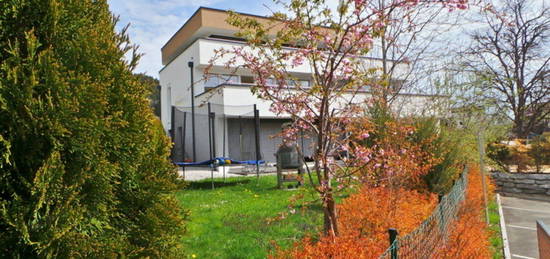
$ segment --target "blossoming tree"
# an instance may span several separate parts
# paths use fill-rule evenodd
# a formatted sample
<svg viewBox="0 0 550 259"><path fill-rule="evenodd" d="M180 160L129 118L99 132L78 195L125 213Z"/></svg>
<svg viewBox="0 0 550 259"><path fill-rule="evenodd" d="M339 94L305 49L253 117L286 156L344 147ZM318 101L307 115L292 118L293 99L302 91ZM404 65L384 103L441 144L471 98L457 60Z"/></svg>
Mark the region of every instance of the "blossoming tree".
<svg viewBox="0 0 550 259"><path fill-rule="evenodd" d="M338 235L337 215L334 197L336 192L346 187L350 180L367 165L373 165L372 150L360 144L371 134L369 123L363 123L363 127L352 126L358 117L373 100L373 92L384 83L376 79L379 72L376 63L365 57L373 47L373 39L382 35L388 21L384 16L384 10L378 9L368 1L358 0L339 0L337 7L331 7L331 2L323 0L293 0L287 3L276 1L284 8L285 12L275 12L270 22L264 22L257 19L232 14L227 22L239 29L238 36L247 40L246 46L217 50L215 57L211 60L211 64L223 64L230 69L246 69L255 75L257 84L251 88L258 97L270 101L272 113L289 115L292 119L292 126L283 130L282 135L285 141L295 141L298 132L303 131L314 139L314 168L307 168L310 182L318 193L323 206L325 234ZM383 8L401 8L405 10L411 10L420 4L430 4L421 0L395 0ZM303 66L311 70L311 84L303 86L289 70ZM464 0L447 0L439 3L443 3L451 8L465 8Z"/></svg>

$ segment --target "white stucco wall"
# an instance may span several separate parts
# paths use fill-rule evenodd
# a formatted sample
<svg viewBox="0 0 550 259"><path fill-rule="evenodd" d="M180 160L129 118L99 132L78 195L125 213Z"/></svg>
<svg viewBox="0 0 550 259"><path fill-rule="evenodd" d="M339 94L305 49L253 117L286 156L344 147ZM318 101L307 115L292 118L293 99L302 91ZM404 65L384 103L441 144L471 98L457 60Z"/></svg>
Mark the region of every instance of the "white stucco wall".
<svg viewBox="0 0 550 259"><path fill-rule="evenodd" d="M228 155L230 142L229 136L235 134L229 132L227 121L222 115L234 118L241 115L252 116L254 103L256 105L261 117L265 123L260 123L262 128L261 137L261 145L262 153L267 160L271 161L277 144L281 141L268 138L280 130L280 124L284 120L270 120L274 118L288 118L288 116L278 116L270 111L271 102L259 99L250 91L250 87L242 86L226 85L208 93L204 93L203 72L210 62L216 49L242 46L241 43L207 39L198 39L181 54L163 68L159 73L161 88L161 120L166 131L171 130L171 106L191 107L190 76L189 60L194 62L195 98L195 105L205 105L198 108L200 114L206 115L206 104L210 102L217 117L216 122L216 132L214 136L216 147L216 156ZM402 116L413 115L436 115L429 107L434 103L434 97L417 95L404 95L398 97L394 103L394 111ZM196 131L197 160L206 160L209 156L207 119L197 120ZM294 73L299 77L308 78L311 72L307 62L302 65L290 69L289 72ZM187 122L185 147L186 159L191 153L191 139L190 120L188 116ZM219 60L210 72L217 73L232 73L234 70L224 68L224 60ZM380 60L370 59L364 59L367 67L377 67L381 66ZM361 102L370 97L368 93L361 93L354 97L354 102ZM251 75L246 71L236 71L241 75ZM403 65L402 70L406 69L408 65ZM176 128L183 126L179 123ZM226 127L224 132L224 121ZM167 96L171 92L170 98Z"/></svg>
<svg viewBox="0 0 550 259"><path fill-rule="evenodd" d="M215 51L222 49L231 50L234 48L239 48L245 46L245 44L240 42L230 41L215 39L200 39L196 42L200 45L200 64L204 66L208 66L215 56ZM309 62L306 59L303 64L293 67L291 66L291 62L287 60L287 71L290 73L309 75L312 73L312 68ZM363 57L363 67L365 70L373 68L382 68L382 61L379 59ZM224 67L226 63L235 56L228 54L221 58L215 58L212 64L214 66L220 68ZM404 63L399 63L395 71L395 77L399 77L406 74L408 67L408 65ZM238 58L235 63L235 66L241 66L244 64L242 60ZM253 51L248 47L244 47L244 52L257 53L257 51ZM285 48L289 51L293 51L293 48Z"/></svg>
<svg viewBox="0 0 550 259"><path fill-rule="evenodd" d="M170 116L171 112L169 108L173 105L187 107L191 105L190 86L190 71L188 65L188 61L194 61L194 67L195 95L200 95L196 100L195 106L209 101L213 103L229 105L248 105L257 104L262 117L280 117L269 111L270 102L260 100L251 94L249 89L245 87L234 86L226 86L222 93L205 94L201 95L204 91L203 74L204 69L209 66L216 50L223 48L228 49L235 47L242 47L243 43L232 41L213 39L198 39L192 44L181 54L168 64L160 71L161 97L162 108L161 109L161 119L164 127L167 131L171 128ZM303 64L293 68L289 68L289 72L293 73L297 76L307 78L311 73L311 68L307 61ZM225 63L231 56L228 56L222 59L217 59L211 71L218 73L233 73L233 69L228 69L224 67ZM381 67L381 61L374 59L365 59L365 67ZM404 72L407 68L407 64L402 64L400 70ZM171 98L167 97L169 87L171 90ZM245 71L238 71L238 74L249 74ZM237 62L236 66L242 65ZM293 50L289 47L289 51ZM357 99L361 99L360 95ZM170 104L166 103L170 100ZM407 100L406 104L409 105Z"/></svg>
<svg viewBox="0 0 550 259"><path fill-rule="evenodd" d="M188 49L167 65L159 72L159 79L161 87L161 120L166 132L171 128L171 111L170 107L173 105L184 106L190 106L191 99L190 98L190 69L188 66L188 61L194 61L196 64L199 57L199 49L197 44L193 44ZM201 78L203 74L201 69L195 64L194 75L194 79L196 80ZM171 103L166 103L170 100L167 98L168 88L172 89L171 90L172 97L170 98Z"/></svg>

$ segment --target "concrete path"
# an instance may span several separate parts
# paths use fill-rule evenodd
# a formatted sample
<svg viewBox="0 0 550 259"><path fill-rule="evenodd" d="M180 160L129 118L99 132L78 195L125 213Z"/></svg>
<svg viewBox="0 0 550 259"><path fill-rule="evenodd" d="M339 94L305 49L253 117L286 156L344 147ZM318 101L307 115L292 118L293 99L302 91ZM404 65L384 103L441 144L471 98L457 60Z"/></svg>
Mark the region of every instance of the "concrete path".
<svg viewBox="0 0 550 259"><path fill-rule="evenodd" d="M238 165L231 165L229 166L219 166L217 170L211 171L210 167L186 167L184 172L181 167L178 167L178 174L187 181L197 181L205 179L216 178L231 177L256 176L256 168L254 165L250 166ZM270 163L260 165L260 175L272 175L276 174L277 169L275 165ZM307 164L311 171L315 163L310 162L309 161Z"/></svg>
<svg viewBox="0 0 550 259"><path fill-rule="evenodd" d="M178 170L179 175L187 181L196 181L205 179L216 178L223 178L225 174L225 178L233 177L254 176L256 175L256 171L254 166L250 167L240 166L230 166L226 167L220 166L215 170L211 171L211 169L207 167L186 167L184 172L181 167ZM277 170L273 167L265 166L260 166L260 174L262 175L275 174Z"/></svg>
<svg viewBox="0 0 550 259"><path fill-rule="evenodd" d="M541 220L546 224L550 225L550 202L536 201L510 197L501 196L501 202L507 235L508 235L511 257L513 259L534 259L539 258L538 253L538 249L536 229L536 220Z"/></svg>

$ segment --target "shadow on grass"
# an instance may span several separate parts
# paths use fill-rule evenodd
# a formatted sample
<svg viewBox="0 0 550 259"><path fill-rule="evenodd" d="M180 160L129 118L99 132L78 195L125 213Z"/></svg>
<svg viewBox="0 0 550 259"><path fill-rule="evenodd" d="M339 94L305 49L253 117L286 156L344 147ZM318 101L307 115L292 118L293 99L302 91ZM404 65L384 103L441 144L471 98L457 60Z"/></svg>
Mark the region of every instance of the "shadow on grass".
<svg viewBox="0 0 550 259"><path fill-rule="evenodd" d="M249 179L242 179L244 180L232 181L227 181L225 182L217 180L214 181L214 188L219 188L228 187L246 184L250 183L252 181ZM212 182L210 181L200 181L198 182L188 182L188 183L185 189L201 190L202 189L207 190L211 190L212 188Z"/></svg>

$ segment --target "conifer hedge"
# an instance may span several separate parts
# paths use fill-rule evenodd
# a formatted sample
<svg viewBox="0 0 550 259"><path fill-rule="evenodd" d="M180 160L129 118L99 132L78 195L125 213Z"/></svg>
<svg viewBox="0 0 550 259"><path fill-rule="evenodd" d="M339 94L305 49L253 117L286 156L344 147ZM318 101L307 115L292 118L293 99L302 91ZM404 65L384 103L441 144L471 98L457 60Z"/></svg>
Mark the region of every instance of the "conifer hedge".
<svg viewBox="0 0 550 259"><path fill-rule="evenodd" d="M149 106L148 98L150 89L131 74L140 55L134 54L132 61L125 61L124 56L136 52L124 31L118 34L115 28L117 20L110 12L106 0L1 0L0 5L0 258L143 257L164 258L181 256L180 237L184 231L185 211L181 209L172 192L182 186L168 158L170 144Z"/></svg>

